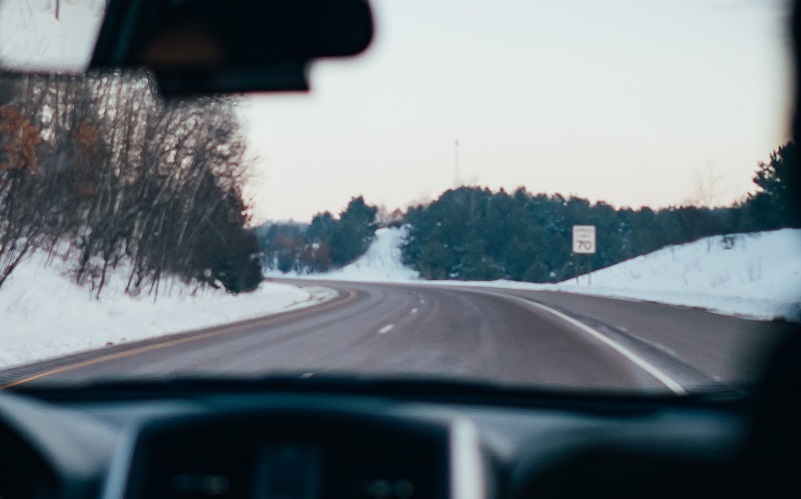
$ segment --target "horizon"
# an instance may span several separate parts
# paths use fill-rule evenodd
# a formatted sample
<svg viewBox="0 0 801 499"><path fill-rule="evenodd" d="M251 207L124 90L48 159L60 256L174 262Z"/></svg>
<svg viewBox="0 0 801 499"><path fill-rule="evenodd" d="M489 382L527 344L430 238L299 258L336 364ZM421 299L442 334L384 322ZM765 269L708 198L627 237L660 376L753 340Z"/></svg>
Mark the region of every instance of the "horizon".
<svg viewBox="0 0 801 499"><path fill-rule="evenodd" d="M385 209L389 212L399 209L404 214L411 208L421 205L427 205L436 201L448 191L464 188L489 189L493 195L498 194L503 191L511 197L518 188L523 188L531 197L544 196L550 197L561 196L566 200L577 199L588 201L590 206L596 206L603 203L618 211L627 209L637 211L644 209L650 209L656 212L664 209L693 207L713 209L724 209L736 207L741 202L745 200L749 193L744 193L741 198L733 200L729 203L708 205L683 202L657 207L643 205L639 206L616 205L604 200L591 200L585 197L573 194L537 192L533 192L522 186L510 190L503 187L493 189L485 185L471 184L466 184L447 188L430 199L417 201L406 206L392 208L372 203L362 194L353 195L343 202L340 208L321 211L314 214L306 220L289 219L273 219L269 218L258 221L254 219L249 226L253 228L269 224L287 224L306 225L310 224L314 216L327 212L337 218L351 200L362 197L366 204L381 209Z"/></svg>

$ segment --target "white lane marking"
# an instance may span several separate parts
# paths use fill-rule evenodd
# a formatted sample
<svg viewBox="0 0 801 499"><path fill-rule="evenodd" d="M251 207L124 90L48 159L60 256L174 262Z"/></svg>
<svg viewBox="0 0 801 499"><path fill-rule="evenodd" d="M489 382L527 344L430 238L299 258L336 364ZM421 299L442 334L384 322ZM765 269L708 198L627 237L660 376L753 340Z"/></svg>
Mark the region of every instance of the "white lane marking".
<svg viewBox="0 0 801 499"><path fill-rule="evenodd" d="M380 329L378 331L379 334L384 334L390 331L395 327L394 324L388 324L386 325Z"/></svg>
<svg viewBox="0 0 801 499"><path fill-rule="evenodd" d="M313 376L314 373L310 372L309 372L302 374L300 378L303 379L307 379Z"/></svg>
<svg viewBox="0 0 801 499"><path fill-rule="evenodd" d="M411 314L416 314L418 312L418 308L412 308L411 310Z"/></svg>
<svg viewBox="0 0 801 499"><path fill-rule="evenodd" d="M687 393L681 385L665 373L626 347L620 344L587 325L559 311L547 306L531 300L527 300L516 296L506 295L499 295L505 297L512 298L545 311L565 321L601 341L624 356L629 360L648 373L666 386L677 395L686 395Z"/></svg>

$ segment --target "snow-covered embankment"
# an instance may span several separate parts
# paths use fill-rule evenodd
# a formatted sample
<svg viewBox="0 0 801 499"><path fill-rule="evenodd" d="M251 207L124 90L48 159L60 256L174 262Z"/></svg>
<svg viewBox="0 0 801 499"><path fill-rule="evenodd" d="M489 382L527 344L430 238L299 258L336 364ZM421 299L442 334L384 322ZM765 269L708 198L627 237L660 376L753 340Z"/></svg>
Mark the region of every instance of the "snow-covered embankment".
<svg viewBox="0 0 801 499"><path fill-rule="evenodd" d="M776 231L708 237L686 244L667 247L592 273L590 279L586 275L556 284L537 284L502 280L489 282L467 281L437 281L430 284L483 286L552 291L563 291L703 308L720 313L764 320L779 318L798 320L801 315L801 229L785 229ZM337 271L309 277L359 281L382 281L393 282L415 280L418 273L402 265L400 246L406 231L402 229L380 229L374 242L365 254L353 263Z"/></svg>
<svg viewBox="0 0 801 499"><path fill-rule="evenodd" d="M801 229L783 229L777 231L709 237L687 244L668 247L592 273L590 287L588 276L558 284L560 290L582 293L653 301L679 305L699 307L725 314L761 319L783 318L797 320L801 317Z"/></svg>
<svg viewBox="0 0 801 499"><path fill-rule="evenodd" d="M162 292L155 303L152 296L131 297L123 293L126 280L124 275L114 275L98 300L92 299L88 289L78 286L61 274L58 265L44 266L44 255L36 255L17 268L0 292L0 368L12 366L106 346L223 324L300 308L330 300L336 296L336 291L326 288L263 282L255 292L234 296L219 290L208 289L193 296L176 289L169 294Z"/></svg>

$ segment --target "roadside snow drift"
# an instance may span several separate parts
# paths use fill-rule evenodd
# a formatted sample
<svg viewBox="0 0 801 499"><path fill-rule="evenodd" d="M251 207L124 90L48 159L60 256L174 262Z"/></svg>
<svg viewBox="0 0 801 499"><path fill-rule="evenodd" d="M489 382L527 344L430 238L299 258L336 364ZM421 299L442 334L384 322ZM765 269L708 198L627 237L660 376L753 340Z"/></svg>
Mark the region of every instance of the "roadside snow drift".
<svg viewBox="0 0 801 499"><path fill-rule="evenodd" d="M763 319L784 318L798 320L801 315L801 229L783 229L775 231L709 237L687 244L668 247L621 263L580 278L578 285L574 279L556 285L561 290L582 293L648 300L680 305L697 306L722 313Z"/></svg>
<svg viewBox="0 0 801 499"><path fill-rule="evenodd" d="M274 273L270 275L282 275L317 279L321 278L333 280L372 282L391 282L415 280L419 276L418 272L403 265L401 253L401 245L408 232L408 228L381 228L376 231L376 237L363 255L353 262L337 270L321 274L315 274L299 276L291 274Z"/></svg>
<svg viewBox="0 0 801 499"><path fill-rule="evenodd" d="M8 367L115 344L207 327L299 308L323 302L337 296L334 290L313 286L298 286L265 282L254 292L234 296L218 290L206 290L193 297L177 288L168 294L162 292L155 303L152 296L133 298L122 293L126 281L123 275L114 275L98 300L92 299L88 289L78 286L60 273L58 263L46 268L44 255L38 254L18 267L0 291L0 368Z"/></svg>
<svg viewBox="0 0 801 499"><path fill-rule="evenodd" d="M450 281L442 284L481 286L565 292L620 298L702 308L718 313L760 320L783 319L801 321L801 229L783 229L774 231L716 236L681 245L670 246L620 263L601 270L556 284L538 284L503 280L487 282L467 281Z"/></svg>
<svg viewBox="0 0 801 499"><path fill-rule="evenodd" d="M801 229L784 229L775 231L708 237L688 244L672 246L626 261L591 274L591 285L587 275L581 276L577 285L575 278L556 284L538 284L500 280L489 282L465 281L427 281L436 285L483 286L580 293L703 308L720 313L764 320L779 318L798 320L801 315ZM400 248L406 229L378 229L376 239L363 256L353 263L337 271L305 277L345 280L398 282L417 279L419 273L402 265Z"/></svg>

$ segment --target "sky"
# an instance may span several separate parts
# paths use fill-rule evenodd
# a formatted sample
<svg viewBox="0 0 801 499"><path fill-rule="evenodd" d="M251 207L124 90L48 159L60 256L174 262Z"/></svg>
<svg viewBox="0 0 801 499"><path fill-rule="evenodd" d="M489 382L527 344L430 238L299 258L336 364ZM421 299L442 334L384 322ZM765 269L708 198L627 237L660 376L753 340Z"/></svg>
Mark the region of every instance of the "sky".
<svg viewBox="0 0 801 499"><path fill-rule="evenodd" d="M309 221L316 212L340 212L352 196L364 195L367 202L392 209L435 198L443 191L457 184L575 195L620 206L666 206L687 201L700 174L722 178L716 185L717 202L728 203L752 189L753 170L789 137L789 108L792 74L786 29L787 3L783 0L584 0L373 0L377 34L370 49L355 59L316 62L311 69L311 93L250 96L241 108L254 165L248 191L256 219Z"/></svg>
<svg viewBox="0 0 801 499"><path fill-rule="evenodd" d="M727 204L754 189L751 180L758 163L789 138L789 110L792 76L787 28L788 0L373 0L377 34L371 47L358 58L314 62L310 72L312 90L308 93L250 95L239 107L253 165L246 193L252 201L255 224L269 219L307 221L319 211L341 212L351 197L363 195L367 202L392 210L433 199L454 185L473 185L580 196L618 206L668 206L688 201L699 177L716 178L714 203ZM101 0L62 0L60 20L55 21L53 0L0 0L0 65L82 68L87 64L105 3Z"/></svg>

